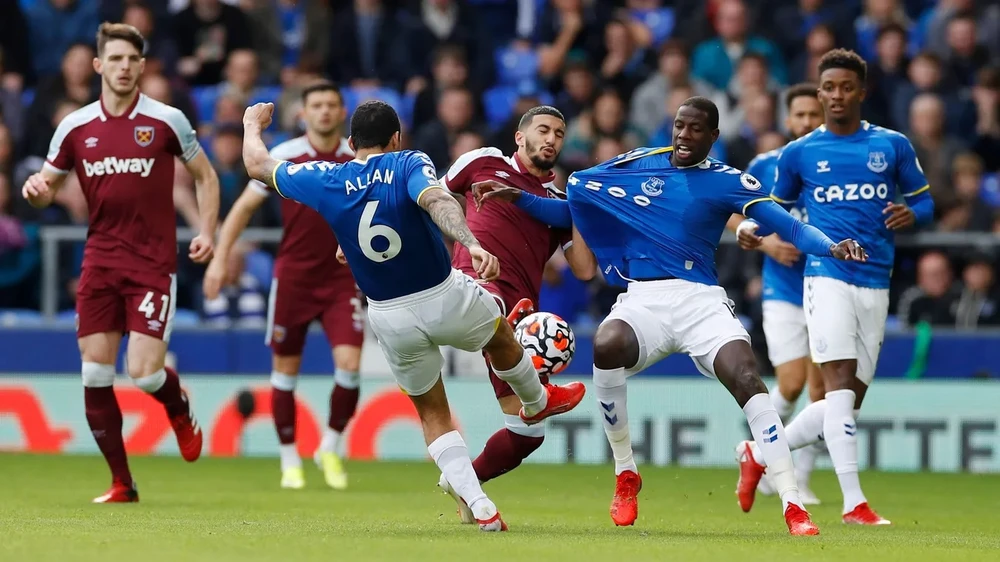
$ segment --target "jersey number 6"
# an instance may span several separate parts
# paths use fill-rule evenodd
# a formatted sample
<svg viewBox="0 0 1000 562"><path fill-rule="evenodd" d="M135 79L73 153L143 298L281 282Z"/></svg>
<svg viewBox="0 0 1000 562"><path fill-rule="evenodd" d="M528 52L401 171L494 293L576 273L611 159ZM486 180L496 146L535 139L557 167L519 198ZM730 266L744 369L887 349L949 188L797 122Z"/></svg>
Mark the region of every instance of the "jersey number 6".
<svg viewBox="0 0 1000 562"><path fill-rule="evenodd" d="M380 201L370 201L365 206L358 229L358 240L360 248L366 257L375 262L383 262L391 259L398 255L401 250L402 239L397 232L387 225L373 225L372 222ZM384 237L388 242L388 247L382 251L374 249L373 242L376 237Z"/></svg>

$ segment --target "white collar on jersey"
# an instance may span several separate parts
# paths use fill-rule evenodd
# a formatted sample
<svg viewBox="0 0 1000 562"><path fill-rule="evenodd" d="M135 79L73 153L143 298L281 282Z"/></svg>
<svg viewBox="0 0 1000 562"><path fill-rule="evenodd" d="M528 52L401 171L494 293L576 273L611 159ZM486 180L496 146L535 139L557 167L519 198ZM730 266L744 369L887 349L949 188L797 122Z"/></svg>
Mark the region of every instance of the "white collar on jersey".
<svg viewBox="0 0 1000 562"><path fill-rule="evenodd" d="M374 153L367 155L364 159L358 158L354 158L353 162L364 164L370 159L376 157L384 155L384 153Z"/></svg>
<svg viewBox="0 0 1000 562"><path fill-rule="evenodd" d="M870 126L871 126L869 122L865 120L861 120L861 128L866 131L869 130ZM824 124L819 127L820 132L826 132L827 130L825 124Z"/></svg>

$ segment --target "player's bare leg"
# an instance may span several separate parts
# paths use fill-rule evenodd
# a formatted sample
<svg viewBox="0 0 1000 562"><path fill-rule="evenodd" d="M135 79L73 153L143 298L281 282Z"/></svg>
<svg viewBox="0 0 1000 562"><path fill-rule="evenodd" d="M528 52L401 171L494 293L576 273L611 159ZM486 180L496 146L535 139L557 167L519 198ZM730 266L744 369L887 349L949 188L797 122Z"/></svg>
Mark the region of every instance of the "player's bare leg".
<svg viewBox="0 0 1000 562"><path fill-rule="evenodd" d="M857 376L857 359L830 361L820 366L826 391L825 398L826 407L823 425L823 434L843 495L843 521L849 524L872 525L887 525L891 522L883 518L871 509L861 489L858 471L857 418L868 387Z"/></svg>
<svg viewBox="0 0 1000 562"><path fill-rule="evenodd" d="M129 335L129 341L126 359L128 373L137 387L151 396L163 405L175 434L182 457L189 462L194 462L200 457L203 443L203 433L196 420L186 392L181 388L179 376L172 368L164 366L167 344L163 340L133 331Z"/></svg>
<svg viewBox="0 0 1000 562"><path fill-rule="evenodd" d="M534 425L549 417L567 412L576 407L582 399L586 391L583 383L575 382L564 385L542 385L530 357L517 341L509 324L503 320L497 322L497 330L490 342L484 348L497 376L510 385L522 404L518 415L528 425Z"/></svg>
<svg viewBox="0 0 1000 562"><path fill-rule="evenodd" d="M321 443L314 456L315 463L323 470L326 483L333 489L342 490L347 488L347 474L343 465L342 435L348 423L355 414L359 398L361 348L353 345L338 345L333 348L333 358L335 367L334 384L329 403L329 414L327 427L324 431Z"/></svg>
<svg viewBox="0 0 1000 562"><path fill-rule="evenodd" d="M820 530L812 522L799 497L795 479L793 462L782 422L770 400L766 387L760 378L755 356L748 341L740 339L726 343L718 350L712 366L717 377L727 388L745 413L752 435L782 502L782 507L787 526L792 535L816 535ZM741 471L737 492L742 510L748 511L752 506L755 489L765 469L756 460L746 444L742 444L737 450Z"/></svg>
<svg viewBox="0 0 1000 562"><path fill-rule="evenodd" d="M301 355L283 355L273 354L272 359L272 371L270 381L272 389L271 396L271 406L272 416L279 442L279 453L282 476L281 487L287 489L301 489L305 487L305 481L301 458L296 447L296 414L297 408L295 394L301 362Z"/></svg>
<svg viewBox="0 0 1000 562"><path fill-rule="evenodd" d="M433 387L427 392L418 396L409 395L420 418L429 453L440 470L451 491L460 498L472 513L481 530L486 531L506 531L507 527L495 505L485 494L474 471L467 447L461 435L454 426L442 379L439 377Z"/></svg>
<svg viewBox="0 0 1000 562"><path fill-rule="evenodd" d="M123 419L121 409L114 393L115 365L121 338L119 331L86 335L78 340L82 361L82 379L84 388L85 408L88 425L112 473L112 486L106 493L94 499L94 503L118 503L139 501L138 493L130 472L122 432Z"/></svg>
<svg viewBox="0 0 1000 562"><path fill-rule="evenodd" d="M615 460L616 486L610 509L611 518L617 526L633 525L638 515L638 494L643 484L634 460L628 422L626 379L626 369L636 366L639 361L640 348L635 332L629 324L621 320L614 319L602 323L595 334L594 347L593 381L602 416L604 429Z"/></svg>

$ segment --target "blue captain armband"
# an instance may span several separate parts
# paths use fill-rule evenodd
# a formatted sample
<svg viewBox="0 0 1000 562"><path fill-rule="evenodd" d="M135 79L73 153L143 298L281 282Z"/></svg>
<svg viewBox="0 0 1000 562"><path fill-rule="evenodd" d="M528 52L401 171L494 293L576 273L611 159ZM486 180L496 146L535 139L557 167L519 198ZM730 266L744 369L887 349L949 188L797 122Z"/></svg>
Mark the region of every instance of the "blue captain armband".
<svg viewBox="0 0 1000 562"><path fill-rule="evenodd" d="M540 197L530 193L522 191L520 195L515 201L515 205L526 212L533 218L549 226L567 229L572 227L572 219L569 207L568 201L560 199Z"/></svg>

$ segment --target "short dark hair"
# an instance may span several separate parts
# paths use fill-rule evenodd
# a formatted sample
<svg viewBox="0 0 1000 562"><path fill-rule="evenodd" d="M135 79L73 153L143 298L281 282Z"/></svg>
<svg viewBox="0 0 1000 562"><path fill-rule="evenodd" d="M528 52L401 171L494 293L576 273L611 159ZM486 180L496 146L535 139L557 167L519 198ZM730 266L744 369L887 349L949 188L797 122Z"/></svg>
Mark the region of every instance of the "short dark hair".
<svg viewBox="0 0 1000 562"><path fill-rule="evenodd" d="M140 54L144 54L145 40L141 33L134 27L127 24L105 22L101 24L97 33L97 53L98 57L102 56L107 43L112 40L122 40L127 42L134 46Z"/></svg>
<svg viewBox="0 0 1000 562"><path fill-rule="evenodd" d="M818 69L818 73L821 74L829 69L842 69L853 71L858 77L861 83L865 85L867 78L867 65L863 58L855 52L851 50L837 48L830 51L823 55L820 60Z"/></svg>
<svg viewBox="0 0 1000 562"><path fill-rule="evenodd" d="M791 86L787 91L785 95L785 104L787 109L790 109L795 98L802 97L810 97L814 99L818 99L817 92L818 88L816 84L808 82L803 82Z"/></svg>
<svg viewBox="0 0 1000 562"><path fill-rule="evenodd" d="M388 146L393 136L400 131L400 122L396 111L388 104L379 100L371 100L363 103L356 108L351 118L351 137L355 150Z"/></svg>
<svg viewBox="0 0 1000 562"><path fill-rule="evenodd" d="M565 117L559 110L554 107L545 105L530 108L521 118L518 125L518 130L523 131L529 127L536 116L545 115L556 117L565 123Z"/></svg>
<svg viewBox="0 0 1000 562"><path fill-rule="evenodd" d="M742 55L739 61L737 66L741 65L743 62L750 61L754 61L758 62L767 70L769 66L769 63L766 57L760 53L749 51Z"/></svg>
<svg viewBox="0 0 1000 562"><path fill-rule="evenodd" d="M455 60L464 65L467 64L467 59L465 50L462 46L453 44L444 44L434 50L432 57L432 66L436 66L446 59L450 58Z"/></svg>
<svg viewBox="0 0 1000 562"><path fill-rule="evenodd" d="M688 59L690 56L690 50L685 42L679 39L669 39L660 46L658 56L661 57L671 54L676 54Z"/></svg>
<svg viewBox="0 0 1000 562"><path fill-rule="evenodd" d="M880 41L886 34L895 33L901 35L905 38L907 37L907 30L901 25L895 22L891 22L879 28L876 38L876 41Z"/></svg>
<svg viewBox="0 0 1000 562"><path fill-rule="evenodd" d="M698 96L694 96L685 100L679 107L689 106L706 113L708 120L708 126L713 130L718 129L720 117L718 108L715 103L706 97Z"/></svg>
<svg viewBox="0 0 1000 562"><path fill-rule="evenodd" d="M329 81L322 80L311 84L302 91L301 98L302 102L305 103L310 94L320 92L335 92L343 104L343 96L339 87L335 84Z"/></svg>

